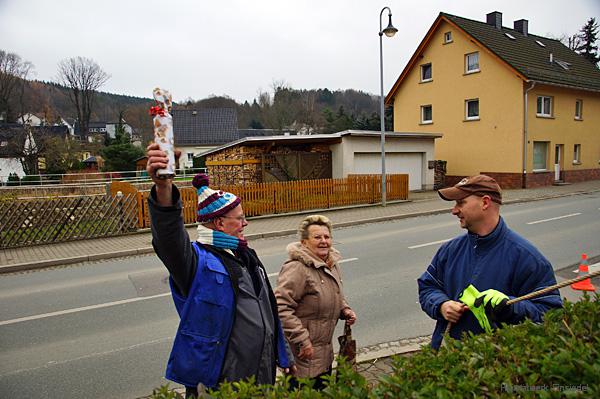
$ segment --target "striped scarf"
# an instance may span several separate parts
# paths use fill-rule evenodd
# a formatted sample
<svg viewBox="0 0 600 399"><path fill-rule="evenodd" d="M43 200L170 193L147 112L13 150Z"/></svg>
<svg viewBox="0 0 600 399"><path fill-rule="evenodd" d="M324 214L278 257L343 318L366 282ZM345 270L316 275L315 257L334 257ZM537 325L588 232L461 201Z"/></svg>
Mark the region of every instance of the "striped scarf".
<svg viewBox="0 0 600 399"><path fill-rule="evenodd" d="M237 250L247 248L248 244L246 240L242 239L232 236L226 234L220 231L213 230L203 226L204 225L199 224L197 228L197 242L207 245L211 245L218 248L224 249Z"/></svg>

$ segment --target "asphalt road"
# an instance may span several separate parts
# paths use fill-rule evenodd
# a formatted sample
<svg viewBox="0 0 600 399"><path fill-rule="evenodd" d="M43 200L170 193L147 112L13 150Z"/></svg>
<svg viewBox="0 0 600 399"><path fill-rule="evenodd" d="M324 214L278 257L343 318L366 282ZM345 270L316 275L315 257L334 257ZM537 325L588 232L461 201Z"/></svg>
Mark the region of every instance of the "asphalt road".
<svg viewBox="0 0 600 399"><path fill-rule="evenodd" d="M133 398L149 394L153 388L167 382L162 376L177 323L177 316L167 291L166 274L157 257L149 255L73 265L55 269L0 276L0 397L15 398ZM359 317L354 332L359 346L430 334L434 325L417 304L416 278L422 273L441 242L462 233L455 218L447 214L341 228L334 231L335 246L345 255L342 270L346 294ZM534 243L550 260L561 275L568 276L584 251L594 258L600 256L600 193L503 206L503 214L508 225ZM282 237L252 241L251 245L257 250L275 285L277 272L285 257L285 247L295 237Z"/></svg>

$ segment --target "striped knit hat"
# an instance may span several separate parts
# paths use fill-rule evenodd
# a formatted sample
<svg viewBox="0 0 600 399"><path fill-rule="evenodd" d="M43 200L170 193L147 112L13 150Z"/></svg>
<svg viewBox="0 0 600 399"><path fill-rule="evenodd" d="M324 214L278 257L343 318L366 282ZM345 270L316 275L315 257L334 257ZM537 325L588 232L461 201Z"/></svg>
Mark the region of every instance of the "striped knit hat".
<svg viewBox="0 0 600 399"><path fill-rule="evenodd" d="M197 217L197 221L201 223L208 222L226 214L240 204L241 200L232 193L220 191L216 191L208 187L209 183L209 177L205 174L197 174L192 181L193 186L197 189L198 200Z"/></svg>

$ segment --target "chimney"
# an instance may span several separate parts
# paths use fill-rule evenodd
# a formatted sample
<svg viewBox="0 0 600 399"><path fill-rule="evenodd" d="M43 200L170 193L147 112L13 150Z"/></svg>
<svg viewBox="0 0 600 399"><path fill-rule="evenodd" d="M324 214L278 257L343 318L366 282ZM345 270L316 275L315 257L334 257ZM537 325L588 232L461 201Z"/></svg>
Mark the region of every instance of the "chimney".
<svg viewBox="0 0 600 399"><path fill-rule="evenodd" d="M528 35L528 20L524 19L519 19L521 20L514 21L514 30L515 30L526 36Z"/></svg>
<svg viewBox="0 0 600 399"><path fill-rule="evenodd" d="M501 29L502 27L502 13L497 11L496 11L489 13L486 15L487 19L487 24L488 24L497 28L497 29Z"/></svg>

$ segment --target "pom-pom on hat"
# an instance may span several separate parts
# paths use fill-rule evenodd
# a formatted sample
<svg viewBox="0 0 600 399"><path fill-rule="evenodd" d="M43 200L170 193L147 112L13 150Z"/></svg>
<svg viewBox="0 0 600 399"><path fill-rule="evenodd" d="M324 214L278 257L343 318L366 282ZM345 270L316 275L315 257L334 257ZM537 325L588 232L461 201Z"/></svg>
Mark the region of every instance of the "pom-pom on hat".
<svg viewBox="0 0 600 399"><path fill-rule="evenodd" d="M192 184L197 190L198 199L197 216L197 221L201 223L207 222L224 215L240 204L241 200L232 193L214 190L209 187L209 177L205 174L197 174L193 179Z"/></svg>

